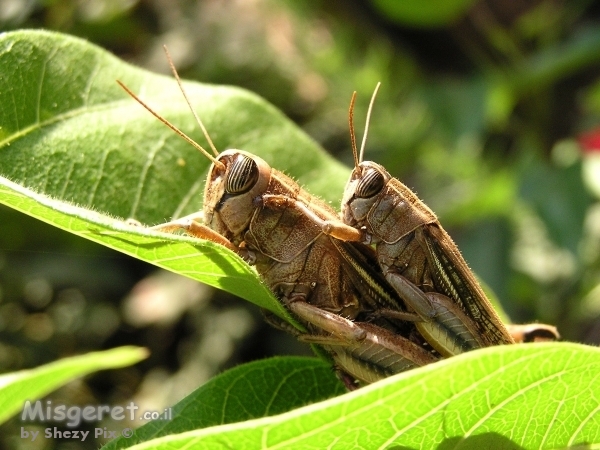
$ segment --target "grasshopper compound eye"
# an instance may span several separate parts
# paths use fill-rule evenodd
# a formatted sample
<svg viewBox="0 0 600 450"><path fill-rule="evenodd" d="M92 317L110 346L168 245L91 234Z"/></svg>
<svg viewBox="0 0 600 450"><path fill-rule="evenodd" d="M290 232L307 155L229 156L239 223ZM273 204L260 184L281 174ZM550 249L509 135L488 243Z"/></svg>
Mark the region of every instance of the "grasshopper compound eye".
<svg viewBox="0 0 600 450"><path fill-rule="evenodd" d="M225 186L225 191L229 194L241 194L250 190L254 185L258 179L259 175L259 170L255 161L247 156L239 154L233 161L228 174Z"/></svg>
<svg viewBox="0 0 600 450"><path fill-rule="evenodd" d="M363 170L361 178L356 188L355 195L360 198L368 198L378 194L383 189L385 182L384 176L378 169L371 167L369 167Z"/></svg>

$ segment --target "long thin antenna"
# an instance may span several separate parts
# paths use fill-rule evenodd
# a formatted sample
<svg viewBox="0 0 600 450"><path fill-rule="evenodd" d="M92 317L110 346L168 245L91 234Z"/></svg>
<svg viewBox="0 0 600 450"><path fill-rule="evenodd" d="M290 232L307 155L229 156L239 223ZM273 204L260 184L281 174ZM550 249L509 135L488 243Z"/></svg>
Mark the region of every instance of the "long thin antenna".
<svg viewBox="0 0 600 450"><path fill-rule="evenodd" d="M179 76L166 45L163 45L164 50L170 67L172 72L187 103L190 109L201 129L213 152L216 157L220 153L218 152L209 135L203 123L198 116L193 108L189 99L183 87Z"/></svg>
<svg viewBox="0 0 600 450"><path fill-rule="evenodd" d="M356 144L356 140L353 117L354 119L354 106L357 92L355 90L352 95L349 110L349 127L351 143L355 166L356 169L359 164L357 147Z"/></svg>
<svg viewBox="0 0 600 450"><path fill-rule="evenodd" d="M363 160L364 152L366 145L366 143L370 121L371 114L375 99L379 88L382 82L378 82L373 93L368 109L366 120L365 129L363 136L363 140L362 140L360 152L360 157L359 159L361 163Z"/></svg>
<svg viewBox="0 0 600 450"><path fill-rule="evenodd" d="M199 150L217 166L224 168L224 164L219 161L212 155L196 142L188 136L182 131L163 117L156 112L149 106L144 102L126 86L121 82L121 81L117 80L117 82L127 93L160 121L185 140L197 149Z"/></svg>

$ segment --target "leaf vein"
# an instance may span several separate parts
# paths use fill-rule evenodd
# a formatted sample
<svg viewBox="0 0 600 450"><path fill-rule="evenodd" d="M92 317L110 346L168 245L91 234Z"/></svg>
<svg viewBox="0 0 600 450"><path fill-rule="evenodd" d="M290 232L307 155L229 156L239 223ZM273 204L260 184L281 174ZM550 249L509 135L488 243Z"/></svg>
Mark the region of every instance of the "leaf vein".
<svg viewBox="0 0 600 450"><path fill-rule="evenodd" d="M565 376L565 373L576 372L580 370L579 368L568 371L563 371L559 373L554 373L551 375L540 379L535 382L530 384L526 387L518 390L501 402L499 403L487 413L478 420L471 428L472 429L466 431L464 437L468 437L470 435L486 420L494 414L500 409L507 404L522 395L526 392L537 387L542 384L551 380L557 377Z"/></svg>
<svg viewBox="0 0 600 450"><path fill-rule="evenodd" d="M83 90L83 103L86 108L89 104L90 95L96 76L100 70L100 64L97 55L94 55L94 66L92 70L89 75L88 80L84 89Z"/></svg>
<svg viewBox="0 0 600 450"><path fill-rule="evenodd" d="M574 431L568 443L569 447L573 445L578 434L583 430L584 426L591 421L594 416L600 412L600 401L598 404L585 418L581 420L578 426ZM598 382L594 381L600 377L596 376L593 381L591 379L589 384L592 386L594 385L598 386Z"/></svg>
<svg viewBox="0 0 600 450"><path fill-rule="evenodd" d="M146 161L142 169L138 183L138 184L129 216L131 218L135 218L135 215L139 206L148 173L150 168L154 162L157 153L164 145L166 137L167 136L163 135L160 140L149 152L147 156Z"/></svg>
<svg viewBox="0 0 600 450"><path fill-rule="evenodd" d="M55 46L48 55L43 64L38 85L37 99L36 110L36 124L40 124L41 109L41 105L42 95L47 66L50 61L56 54L58 50Z"/></svg>
<svg viewBox="0 0 600 450"><path fill-rule="evenodd" d="M173 219L179 218L184 209L197 194L200 188L205 182L204 178L199 177L190 188L187 193L186 193L173 213Z"/></svg>
<svg viewBox="0 0 600 450"><path fill-rule="evenodd" d="M101 160L98 174L90 192L87 203L88 205L92 205L99 186L102 179L104 175L104 171L107 159L109 154L109 150L105 149L102 155L102 159Z"/></svg>

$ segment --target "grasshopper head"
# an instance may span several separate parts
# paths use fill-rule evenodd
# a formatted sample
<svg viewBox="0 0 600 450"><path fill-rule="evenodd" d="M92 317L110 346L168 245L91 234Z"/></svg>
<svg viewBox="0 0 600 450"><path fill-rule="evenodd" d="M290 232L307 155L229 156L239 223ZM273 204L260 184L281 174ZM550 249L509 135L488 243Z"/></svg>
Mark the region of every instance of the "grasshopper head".
<svg viewBox="0 0 600 450"><path fill-rule="evenodd" d="M423 203L419 199L416 194L398 180L394 178L380 165L370 161L363 161L355 167L346 188L342 203L342 216L344 223L354 227L363 227L373 242L382 241L388 243L394 243L415 229L425 224L436 222L438 217Z"/></svg>
<svg viewBox="0 0 600 450"><path fill-rule="evenodd" d="M243 239L243 234L247 230L256 208L255 199L261 197L268 187L271 176L271 168L264 160L252 154L239 150L225 150L216 158L221 164L212 163L206 183L204 198L204 219L207 226L238 245Z"/></svg>
<svg viewBox="0 0 600 450"><path fill-rule="evenodd" d="M370 212L385 188L391 177L387 171L380 165L370 161L363 161L355 167L345 188L341 206L343 219L346 224L355 227L365 226Z"/></svg>

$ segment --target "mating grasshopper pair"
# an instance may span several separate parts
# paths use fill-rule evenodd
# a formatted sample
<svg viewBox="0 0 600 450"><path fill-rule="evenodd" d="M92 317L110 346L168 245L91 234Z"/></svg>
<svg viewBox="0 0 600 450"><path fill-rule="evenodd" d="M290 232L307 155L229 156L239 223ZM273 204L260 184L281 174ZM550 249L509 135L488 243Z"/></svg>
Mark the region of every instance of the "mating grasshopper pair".
<svg viewBox="0 0 600 450"><path fill-rule="evenodd" d="M214 241L235 251L256 268L266 285L306 329L299 331L280 320L270 318L275 324L296 334L301 340L322 346L332 359L347 387L354 388L356 380L366 383L449 356L483 346L514 343L513 338L496 314L452 241L439 224L434 214L410 190L375 163L360 162L354 145L355 167L344 195L341 220L333 209L301 188L296 182L272 168L262 159L241 150L228 150L218 154L205 131L206 136L216 156L211 155L153 111L123 86L135 98L162 121L204 153L212 162L205 188L203 212L153 227L157 230L171 232L181 229L194 236Z"/></svg>

